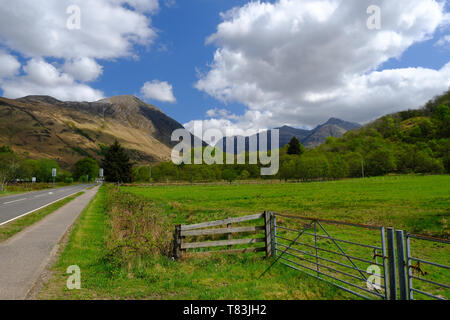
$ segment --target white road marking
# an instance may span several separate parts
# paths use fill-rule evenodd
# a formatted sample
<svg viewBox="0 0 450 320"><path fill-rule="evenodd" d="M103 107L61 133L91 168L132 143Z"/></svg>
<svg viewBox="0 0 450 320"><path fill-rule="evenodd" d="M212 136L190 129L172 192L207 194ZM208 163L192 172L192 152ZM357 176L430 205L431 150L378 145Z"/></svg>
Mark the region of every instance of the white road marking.
<svg viewBox="0 0 450 320"><path fill-rule="evenodd" d="M0 227L1 226L13 221L30 214L34 212L44 208L52 204L69 197L78 193L82 191L87 189L87 187L85 188L83 188L75 192L61 198L47 204L35 209L21 215L4 222L0 223Z"/></svg>
<svg viewBox="0 0 450 320"><path fill-rule="evenodd" d="M40 194L42 195L38 195L34 196L34 198L43 197L41 196L45 196L48 194Z"/></svg>
<svg viewBox="0 0 450 320"><path fill-rule="evenodd" d="M24 198L16 200L3 203L4 204L8 204L17 202L22 201L27 199L28 198Z"/></svg>

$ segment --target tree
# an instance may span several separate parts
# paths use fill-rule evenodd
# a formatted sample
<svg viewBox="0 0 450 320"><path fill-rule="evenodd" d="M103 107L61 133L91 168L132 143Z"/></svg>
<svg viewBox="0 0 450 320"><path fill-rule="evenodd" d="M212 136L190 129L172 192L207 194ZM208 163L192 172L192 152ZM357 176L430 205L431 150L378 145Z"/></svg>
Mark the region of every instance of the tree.
<svg viewBox="0 0 450 320"><path fill-rule="evenodd" d="M449 154L445 156L444 156L443 160L443 164L445 168L446 172L446 173L450 173L450 154Z"/></svg>
<svg viewBox="0 0 450 320"><path fill-rule="evenodd" d="M296 166L294 161L292 160L286 160L281 164L280 171L280 178L284 179L286 181L295 177Z"/></svg>
<svg viewBox="0 0 450 320"><path fill-rule="evenodd" d="M85 158L76 162L74 166L73 177L74 179L78 181L81 177L89 177L85 180L91 180L97 177L99 173L99 167L97 161L91 158Z"/></svg>
<svg viewBox="0 0 450 320"><path fill-rule="evenodd" d="M115 182L119 183L130 182L132 181L132 164L130 161L129 157L124 148L120 145L117 139L112 145L108 147L103 160L102 165L104 169L105 180L109 182Z"/></svg>
<svg viewBox="0 0 450 320"><path fill-rule="evenodd" d="M329 175L329 165L328 161L324 155L318 154L305 154L296 161L296 178L300 179L304 181L309 181L326 179Z"/></svg>
<svg viewBox="0 0 450 320"><path fill-rule="evenodd" d="M43 158L39 160L39 168L37 176L38 180L44 182L48 182L52 181L52 169L55 168L57 169L57 172L59 172L59 166L58 164L55 160Z"/></svg>
<svg viewBox="0 0 450 320"><path fill-rule="evenodd" d="M246 180L250 177L250 173L246 170L245 169L241 171L240 175L240 179L242 180Z"/></svg>
<svg viewBox="0 0 450 320"><path fill-rule="evenodd" d="M238 175L237 174L233 169L225 169L223 172L222 176L224 180L228 181L230 184L235 180L236 180Z"/></svg>
<svg viewBox="0 0 450 320"><path fill-rule="evenodd" d="M3 192L9 181L13 180L16 176L17 171L18 167L18 163L17 158L15 154L11 152L2 152L4 153L0 153L0 191Z"/></svg>
<svg viewBox="0 0 450 320"><path fill-rule="evenodd" d="M338 154L329 154L329 160L328 158L329 168L329 178L336 179L341 179L347 177L349 173L349 166L347 162Z"/></svg>
<svg viewBox="0 0 450 320"><path fill-rule="evenodd" d="M39 163L37 160L31 159L24 159L26 160L21 160L19 163L19 168L17 177L26 181L31 181L32 177L37 177L37 176L39 172Z"/></svg>
<svg viewBox="0 0 450 320"><path fill-rule="evenodd" d="M305 150L303 146L295 136L293 136L288 145L288 148L287 153L290 155L301 155Z"/></svg>
<svg viewBox="0 0 450 320"><path fill-rule="evenodd" d="M382 149L375 150L369 153L367 157L367 172L369 176L378 176L393 172L396 168L395 158L393 152L386 148L380 148Z"/></svg>
<svg viewBox="0 0 450 320"><path fill-rule="evenodd" d="M138 182L149 182L150 180L150 167L148 166L139 166L141 167L137 167L133 168L133 181ZM152 177L153 175L153 169L152 171Z"/></svg>
<svg viewBox="0 0 450 320"><path fill-rule="evenodd" d="M364 160L361 154L357 152L350 152L345 155L345 160L347 164L348 170L348 176L354 178L358 177L363 177L363 170L365 161Z"/></svg>

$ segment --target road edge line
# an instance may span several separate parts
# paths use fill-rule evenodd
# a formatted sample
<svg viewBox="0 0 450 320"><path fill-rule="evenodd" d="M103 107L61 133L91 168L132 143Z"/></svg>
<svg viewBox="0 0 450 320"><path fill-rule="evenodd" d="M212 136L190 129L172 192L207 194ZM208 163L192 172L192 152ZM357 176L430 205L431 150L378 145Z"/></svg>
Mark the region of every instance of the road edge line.
<svg viewBox="0 0 450 320"><path fill-rule="evenodd" d="M0 222L0 227L11 222L21 218L37 211L47 207L57 202L58 202L85 190L87 189L85 188L83 189L82 189L57 200L51 202L45 205L33 210L16 217L5 222L1 223Z"/></svg>

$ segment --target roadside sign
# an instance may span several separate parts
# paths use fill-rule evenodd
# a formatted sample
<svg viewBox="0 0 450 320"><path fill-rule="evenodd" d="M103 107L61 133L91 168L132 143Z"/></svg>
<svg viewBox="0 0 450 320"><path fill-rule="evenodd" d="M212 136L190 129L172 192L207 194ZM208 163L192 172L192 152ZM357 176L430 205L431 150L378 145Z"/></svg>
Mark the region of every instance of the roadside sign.
<svg viewBox="0 0 450 320"><path fill-rule="evenodd" d="M52 177L56 177L57 170L58 169L54 168L52 170Z"/></svg>
<svg viewBox="0 0 450 320"><path fill-rule="evenodd" d="M32 182L35 183L36 181L36 177L32 177Z"/></svg>
<svg viewBox="0 0 450 320"><path fill-rule="evenodd" d="M99 173L99 177L101 177L101 179L104 175L104 169L102 168L100 168Z"/></svg>

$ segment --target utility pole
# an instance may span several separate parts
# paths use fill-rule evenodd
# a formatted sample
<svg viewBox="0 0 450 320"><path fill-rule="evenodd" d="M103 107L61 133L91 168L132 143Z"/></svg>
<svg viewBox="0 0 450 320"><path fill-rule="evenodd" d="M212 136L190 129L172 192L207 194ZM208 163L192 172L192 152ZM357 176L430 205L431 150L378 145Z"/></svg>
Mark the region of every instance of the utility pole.
<svg viewBox="0 0 450 320"><path fill-rule="evenodd" d="M362 174L362 178L365 178L364 167L364 161L362 157L361 159L361 166Z"/></svg>

